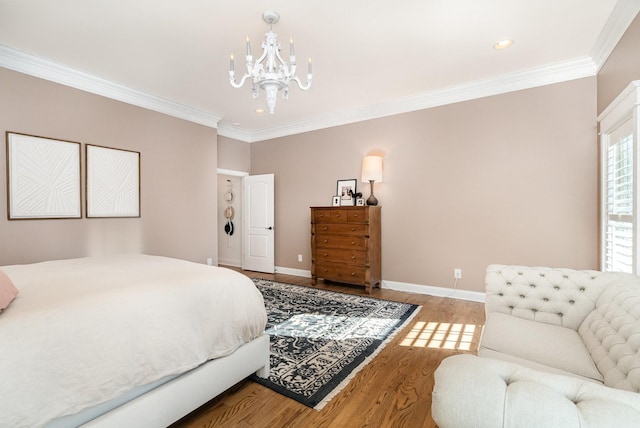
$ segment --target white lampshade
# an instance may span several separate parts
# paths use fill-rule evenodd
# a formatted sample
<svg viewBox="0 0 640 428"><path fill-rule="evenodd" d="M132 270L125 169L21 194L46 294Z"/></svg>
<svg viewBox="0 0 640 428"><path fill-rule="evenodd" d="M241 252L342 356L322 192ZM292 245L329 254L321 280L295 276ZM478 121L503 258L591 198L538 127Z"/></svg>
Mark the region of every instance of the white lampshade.
<svg viewBox="0 0 640 428"><path fill-rule="evenodd" d="M365 156L362 160L362 182L368 182L372 180L376 182L382 182L382 157L378 156Z"/></svg>

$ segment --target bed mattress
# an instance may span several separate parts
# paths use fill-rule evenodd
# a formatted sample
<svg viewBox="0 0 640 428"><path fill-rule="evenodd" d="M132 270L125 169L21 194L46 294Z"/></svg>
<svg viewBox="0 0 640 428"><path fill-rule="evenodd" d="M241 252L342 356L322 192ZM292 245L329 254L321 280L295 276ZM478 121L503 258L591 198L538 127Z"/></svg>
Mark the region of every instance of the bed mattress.
<svg viewBox="0 0 640 428"><path fill-rule="evenodd" d="M0 316L0 427L41 427L52 419L75 413L122 395L137 387L188 371L211 359L231 354L241 345L262 335L266 324L266 313L261 295L250 279L236 271L163 257L143 255L119 255L0 267L9 277L19 291L18 297Z"/></svg>

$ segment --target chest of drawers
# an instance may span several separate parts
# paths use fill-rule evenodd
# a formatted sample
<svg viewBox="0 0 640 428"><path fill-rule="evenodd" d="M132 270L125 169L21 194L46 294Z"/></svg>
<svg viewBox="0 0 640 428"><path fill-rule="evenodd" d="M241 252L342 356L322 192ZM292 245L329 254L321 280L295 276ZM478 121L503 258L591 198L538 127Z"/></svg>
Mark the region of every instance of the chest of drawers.
<svg viewBox="0 0 640 428"><path fill-rule="evenodd" d="M381 245L380 206L366 206L364 207L311 207L311 252L312 264L311 268L312 282L315 285L318 278L334 281L364 286L367 293L371 293L372 287L380 286L381 276Z"/></svg>

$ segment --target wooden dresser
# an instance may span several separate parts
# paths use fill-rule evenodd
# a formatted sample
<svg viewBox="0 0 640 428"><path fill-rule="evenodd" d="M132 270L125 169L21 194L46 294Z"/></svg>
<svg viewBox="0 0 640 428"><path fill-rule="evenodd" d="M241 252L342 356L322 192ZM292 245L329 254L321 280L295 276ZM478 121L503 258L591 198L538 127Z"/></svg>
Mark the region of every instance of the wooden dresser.
<svg viewBox="0 0 640 428"><path fill-rule="evenodd" d="M318 278L334 281L364 286L369 295L373 286L380 286L381 276L381 208L376 206L353 207L311 207L311 253L312 263L311 267L312 283L315 285Z"/></svg>

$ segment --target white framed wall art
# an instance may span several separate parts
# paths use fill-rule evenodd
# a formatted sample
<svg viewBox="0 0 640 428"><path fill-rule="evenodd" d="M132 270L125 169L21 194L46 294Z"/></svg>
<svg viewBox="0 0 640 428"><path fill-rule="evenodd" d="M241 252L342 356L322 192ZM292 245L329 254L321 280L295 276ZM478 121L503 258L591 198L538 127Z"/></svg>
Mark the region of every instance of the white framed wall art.
<svg viewBox="0 0 640 428"><path fill-rule="evenodd" d="M6 131L6 135L8 220L38 219L66 219L81 218L81 143L72 142Z"/></svg>
<svg viewBox="0 0 640 428"><path fill-rule="evenodd" d="M105 147L86 144L86 218L127 217L140 217L140 152Z"/></svg>

